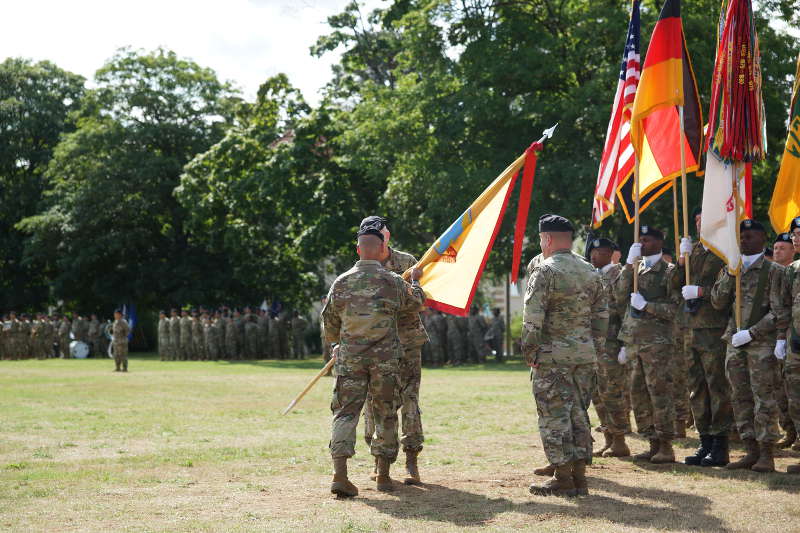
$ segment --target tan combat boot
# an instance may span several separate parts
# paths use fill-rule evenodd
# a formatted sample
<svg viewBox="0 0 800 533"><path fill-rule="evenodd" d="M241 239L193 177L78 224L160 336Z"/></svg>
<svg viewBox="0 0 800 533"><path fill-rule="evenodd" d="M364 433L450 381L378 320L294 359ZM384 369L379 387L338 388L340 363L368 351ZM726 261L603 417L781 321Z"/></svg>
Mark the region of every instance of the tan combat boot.
<svg viewBox="0 0 800 533"><path fill-rule="evenodd" d="M751 467L751 470L760 473L767 473L774 472L775 468L773 451L774 443L759 443L759 447L760 449L758 461Z"/></svg>
<svg viewBox="0 0 800 533"><path fill-rule="evenodd" d="M529 488L530 494L546 496L550 495L563 496L575 496L577 493L573 479L571 462L566 464L555 466L553 477L540 484L532 484Z"/></svg>
<svg viewBox="0 0 800 533"><path fill-rule="evenodd" d="M624 434L614 434L611 446L603 455L605 457L629 457L631 454L630 450L625 440Z"/></svg>
<svg viewBox="0 0 800 533"><path fill-rule="evenodd" d="M725 468L730 470L741 469L748 469L755 465L759 458L759 452L758 443L753 439L745 439L744 442L747 452L745 456L737 461L728 463Z"/></svg>
<svg viewBox="0 0 800 533"><path fill-rule="evenodd" d="M785 449L790 447L794 444L797 439L797 435L795 427L790 427L787 431L783 439L777 442L775 446L780 449Z"/></svg>
<svg viewBox="0 0 800 533"><path fill-rule="evenodd" d="M333 481L331 485L331 492L341 498L350 498L358 495L358 488L350 482L348 478L347 467L347 458L343 457L337 457L333 459L334 469L334 474Z"/></svg>
<svg viewBox="0 0 800 533"><path fill-rule="evenodd" d="M649 442L650 447L648 451L642 452L633 456L634 460L644 460L648 461L652 459L653 456L657 454L660 446L659 439L650 439Z"/></svg>
<svg viewBox="0 0 800 533"><path fill-rule="evenodd" d="M377 490L383 492L390 492L394 490L393 481L390 477L390 463L388 458L380 456L382 457L377 457L377 462L378 474L376 479L377 485Z"/></svg>
<svg viewBox="0 0 800 533"><path fill-rule="evenodd" d="M650 458L651 463L658 464L675 463L675 454L670 440L661 439L660 441L658 452Z"/></svg>
<svg viewBox="0 0 800 533"><path fill-rule="evenodd" d="M585 460L579 460L572 463L572 471L573 483L575 487L577 495L582 496L589 495L586 477L586 464Z"/></svg>
<svg viewBox="0 0 800 533"><path fill-rule="evenodd" d="M556 468L555 465L549 464L547 466L536 468L533 473L538 476L551 477L553 476Z"/></svg>
<svg viewBox="0 0 800 533"><path fill-rule="evenodd" d="M613 441L611 433L606 430L603 433L605 441L603 447L599 450L593 453L593 456L598 457L602 457L605 452L611 447Z"/></svg>
<svg viewBox="0 0 800 533"><path fill-rule="evenodd" d="M378 472L378 459L376 455L374 458L374 466L373 471L370 475L370 479L371 481L375 481L377 480Z"/></svg>
<svg viewBox="0 0 800 533"><path fill-rule="evenodd" d="M420 450L406 451L406 471L407 475L404 480L404 484L409 485L420 485L422 484L418 468L417 458Z"/></svg>

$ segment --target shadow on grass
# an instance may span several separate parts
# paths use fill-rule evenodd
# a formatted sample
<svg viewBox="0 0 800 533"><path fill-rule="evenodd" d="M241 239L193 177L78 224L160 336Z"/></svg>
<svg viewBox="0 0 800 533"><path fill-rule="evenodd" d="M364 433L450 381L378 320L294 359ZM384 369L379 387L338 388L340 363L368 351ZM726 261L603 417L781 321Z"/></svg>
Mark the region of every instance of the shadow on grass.
<svg viewBox="0 0 800 533"><path fill-rule="evenodd" d="M589 481L591 490L613 493L622 498L637 499L635 504L618 498L598 494L575 499L571 498L529 496L532 501L520 504L504 498L493 498L436 484L426 484L420 487L403 487L393 493L397 499L387 500L363 499L364 503L383 513L399 519L422 518L432 521L446 522L461 527L489 525L495 522L501 513L523 513L529 515L534 522L543 522L558 515L584 519L589 518L604 519L616 524L660 530L681 530L726 531L724 523L718 518L708 513L712 503L710 498L666 490L623 485L606 479L591 477Z"/></svg>

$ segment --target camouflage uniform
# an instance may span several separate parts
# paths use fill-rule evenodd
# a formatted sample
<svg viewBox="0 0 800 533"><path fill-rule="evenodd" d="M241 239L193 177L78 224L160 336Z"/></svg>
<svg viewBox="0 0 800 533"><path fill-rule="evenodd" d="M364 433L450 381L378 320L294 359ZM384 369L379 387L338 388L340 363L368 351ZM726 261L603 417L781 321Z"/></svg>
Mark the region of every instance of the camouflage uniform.
<svg viewBox="0 0 800 533"><path fill-rule="evenodd" d="M684 310L684 306L679 301L673 323L673 362L672 366L673 376L673 389L674 395L673 399L675 407L676 420L681 422L684 426L689 418L688 377L688 373L686 359L686 328L687 318ZM678 278L680 274L676 274L673 279Z"/></svg>
<svg viewBox="0 0 800 533"><path fill-rule="evenodd" d="M263 358L268 358L272 357L271 351L269 345L269 331L270 321L268 313L262 311L258 316L259 348L259 356Z"/></svg>
<svg viewBox="0 0 800 533"><path fill-rule="evenodd" d="M644 259L639 264L639 292L648 302L638 319L631 314L630 295L633 291L633 265L627 265L622 269L615 292L617 303L628 302L618 339L624 343L627 356L632 366L631 387L631 400L639 434L651 440L672 441L675 431L675 415L672 366L674 360L672 332L674 316L682 296L673 281L677 267L660 259L649 267Z"/></svg>
<svg viewBox="0 0 800 533"><path fill-rule="evenodd" d="M338 277L331 287L326 304L321 313L327 343L339 343L339 353L335 363L336 379L331 408L333 414L332 435L329 447L333 457L352 457L355 453L356 428L360 411L366 400L368 391L376 428L371 443L371 454L394 462L398 452L397 429L397 413L400 383L398 377L402 352L398 330L398 321L400 312L419 312L425 297L420 287L413 287L375 261L358 261L352 269Z"/></svg>
<svg viewBox="0 0 800 533"><path fill-rule="evenodd" d="M305 345L305 331L308 326L308 322L300 316L292 318L291 323L291 332L293 353L294 359L304 359L306 354Z"/></svg>
<svg viewBox="0 0 800 533"><path fill-rule="evenodd" d="M494 317L484 337L484 339L495 353L497 361L502 361L504 356L503 345L504 347L505 326L505 322L501 314L495 317Z"/></svg>
<svg viewBox="0 0 800 533"><path fill-rule="evenodd" d="M484 337L488 329L488 327L483 317L479 314L470 314L467 323L471 357L474 362L483 363L486 361L487 347Z"/></svg>
<svg viewBox="0 0 800 533"><path fill-rule="evenodd" d="M169 334L170 326L169 319L165 317L160 317L158 324L158 352L161 360L163 361L168 359L170 350Z"/></svg>
<svg viewBox="0 0 800 533"><path fill-rule="evenodd" d="M733 413L730 401L730 387L725 374L725 356L726 346L722 336L728 321L727 314L716 311L711 304L712 287L724 266L724 262L698 242L694 246L689 258L691 279L692 284L702 287L703 295L695 312L686 312L686 354L689 366L688 371L691 408L696 428L699 434L719 437L726 436L732 428ZM685 278L683 267L679 267L679 272L676 276L676 280L682 285Z"/></svg>
<svg viewBox="0 0 800 533"><path fill-rule="evenodd" d="M183 347L182 346L181 339L180 316L175 315L170 318L170 328L171 352L168 360L176 361L181 359Z"/></svg>
<svg viewBox="0 0 800 533"><path fill-rule="evenodd" d="M20 326L20 344L21 348L20 359L27 359L32 357L32 346L31 331L32 327L31 322L27 319L21 321Z"/></svg>
<svg viewBox="0 0 800 533"><path fill-rule="evenodd" d="M611 435L624 435L629 429L629 418L625 403L629 388L625 365L619 363L618 356L621 346L618 336L626 306L622 303L617 301L614 291L615 283L622 269L620 264L609 265L601 271L601 278L608 305L609 319L604 350L598 352L597 365L598 386L593 401L602 425Z"/></svg>
<svg viewBox="0 0 800 533"><path fill-rule="evenodd" d="M198 360L203 361L207 360L205 340L205 336L204 319L198 315L192 318L192 332L193 356L194 360Z"/></svg>
<svg viewBox="0 0 800 533"><path fill-rule="evenodd" d="M180 360L186 361L193 359L193 350L194 348L192 336L193 330L192 318L187 315L180 318L180 345L181 349Z"/></svg>
<svg viewBox="0 0 800 533"><path fill-rule="evenodd" d="M100 330L101 326L99 321L96 318L89 321L88 325L87 334L88 343L90 347L90 352L93 357L105 356L106 355L101 353L101 343L100 338L102 334Z"/></svg>
<svg viewBox="0 0 800 533"><path fill-rule="evenodd" d="M229 360L234 360L238 359L236 337L236 328L232 316L228 316L223 319L224 325L224 341L226 357Z"/></svg>
<svg viewBox="0 0 800 533"><path fill-rule="evenodd" d="M70 358L71 356L69 349L70 340L69 335L71 326L69 320L65 318L61 320L58 328L57 337L58 335L59 350L61 358Z"/></svg>
<svg viewBox="0 0 800 533"><path fill-rule="evenodd" d="M798 272L800 268L800 259L792 263L786 270L785 304L791 308L791 321L787 333L787 353L783 368L783 383L787 401L787 409L789 420L797 431L800 427L800 334L800 276Z"/></svg>
<svg viewBox="0 0 800 533"><path fill-rule="evenodd" d="M422 450L424 439L419 402L419 392L421 381L421 347L429 340L419 314L419 309L414 308L400 312L397 319L397 327L402 350L402 356L399 363L399 383L402 435L400 443L404 452ZM383 265L385 269L396 274L401 274L416 264L416 259L409 254L390 249L390 256ZM364 412L365 430L365 440L370 443L375 432L375 424L371 404L368 397L367 407Z"/></svg>
<svg viewBox="0 0 800 533"><path fill-rule="evenodd" d="M128 361L128 336L130 332L130 328L127 322L122 317L114 322L112 330L112 351L117 371L121 367L123 371L127 371Z"/></svg>
<svg viewBox="0 0 800 533"><path fill-rule="evenodd" d="M523 354L534 362L533 379L533 393L537 406L540 434L546 456L550 464L558 466L581 460L591 463L592 443L588 409L596 380L595 369L597 353L603 349L608 325L608 312L602 284L599 276L590 265L567 250L553 252L550 257L531 261L527 269L530 273L524 302L522 344Z"/></svg>
<svg viewBox="0 0 800 533"><path fill-rule="evenodd" d="M716 310L730 314L730 321L722 339L728 342L725 364L726 372L731 388L731 399L736 426L742 440L755 440L760 443L773 444L781 438L778 423L779 410L774 392L778 379L777 362L774 353L776 338L783 338L789 323L790 310L786 305L784 293L785 276L783 267L762 257L741 273L741 313L744 327L750 331L753 341L737 348L730 344L732 336L736 331L735 315L732 310L736 304L735 291L736 280L723 269L711 292L711 303ZM753 310L758 284L763 275L765 284L760 307Z"/></svg>
<svg viewBox="0 0 800 533"><path fill-rule="evenodd" d="M450 362L455 365L460 364L465 361L466 350L466 346L458 324L458 317L449 314L445 316L446 329L446 333L448 356Z"/></svg>
<svg viewBox="0 0 800 533"><path fill-rule="evenodd" d="M270 319L268 338L269 344L269 349L271 356L277 359L284 359L286 355L281 352L280 335L280 330L282 327L282 321L277 317L275 317Z"/></svg>
<svg viewBox="0 0 800 533"><path fill-rule="evenodd" d="M222 318L215 316L209 320L207 335L207 342L208 356L211 361L216 361L222 358L222 350L221 348L223 336L223 327Z"/></svg>
<svg viewBox="0 0 800 533"><path fill-rule="evenodd" d="M254 360L258 359L259 355L258 344L259 329L253 314L248 316L253 317L245 322L244 329L245 359Z"/></svg>

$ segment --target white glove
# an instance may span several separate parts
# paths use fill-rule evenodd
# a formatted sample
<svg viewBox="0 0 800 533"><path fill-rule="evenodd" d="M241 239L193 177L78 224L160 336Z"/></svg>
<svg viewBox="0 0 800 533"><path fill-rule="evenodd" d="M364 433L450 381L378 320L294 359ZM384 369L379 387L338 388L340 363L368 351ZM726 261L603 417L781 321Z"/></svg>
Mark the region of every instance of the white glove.
<svg viewBox="0 0 800 533"><path fill-rule="evenodd" d="M622 347L617 357L619 364L625 364L627 360L627 356L625 347Z"/></svg>
<svg viewBox="0 0 800 533"><path fill-rule="evenodd" d="M627 259L627 264L633 264L638 258L642 257L641 251L642 247L641 243L635 243L631 245Z"/></svg>
<svg viewBox="0 0 800 533"><path fill-rule="evenodd" d="M699 293L700 287L695 285L687 285L682 288L682 295L685 300L691 300L699 298Z"/></svg>
<svg viewBox="0 0 800 533"><path fill-rule="evenodd" d="M646 300L640 293L631 293L631 306L640 311L646 307L648 302Z"/></svg>
<svg viewBox="0 0 800 533"><path fill-rule="evenodd" d="M777 340L777 342L774 350L774 354L776 358L780 360L784 360L786 356L786 340Z"/></svg>
<svg viewBox="0 0 800 533"><path fill-rule="evenodd" d="M693 246L692 241L690 237L682 237L680 243L679 247L681 255L690 255L692 251Z"/></svg>
<svg viewBox="0 0 800 533"><path fill-rule="evenodd" d="M732 339L732 345L737 348L747 344L752 341L752 337L749 330L742 330L733 334Z"/></svg>

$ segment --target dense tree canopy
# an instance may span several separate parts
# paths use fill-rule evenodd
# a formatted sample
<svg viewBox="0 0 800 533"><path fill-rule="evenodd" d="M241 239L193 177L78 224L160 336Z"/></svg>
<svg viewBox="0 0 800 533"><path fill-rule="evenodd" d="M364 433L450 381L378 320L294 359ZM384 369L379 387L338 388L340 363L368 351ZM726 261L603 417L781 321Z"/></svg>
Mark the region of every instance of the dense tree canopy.
<svg viewBox="0 0 800 533"><path fill-rule="evenodd" d="M150 53L122 50L97 72L93 88L85 91L81 79L47 65L8 59L1 68L3 77L27 70L46 73L48 92L34 91L38 100L21 100L46 118L0 131L18 143L1 152L2 183L28 183L20 175L38 176L18 213L3 213L0 223L27 231L27 241L14 229L17 246L4 249L3 284L20 265L37 271L8 303L32 305L61 298L88 304L134 301L149 305L165 301L194 303L275 298L301 308L323 292L325 275L340 270L354 260L353 232L363 215L377 213L389 216L396 246L420 254L502 169L554 122L561 125L539 160L530 218L551 210L588 225L597 169L616 83L630 3L626 0L518 0L396 0L365 14L355 1L329 20L331 32L318 38L311 54L342 53L320 103L311 107L283 74L264 81L255 102L244 102L211 71L162 49ZM799 28L795 3L785 0L757 1L757 25L761 44L769 155L755 170L756 215L764 218L785 137L788 104L798 48L786 29ZM683 2L683 21L706 115L714 57L719 0ZM507 217L488 267L490 273L506 273L510 265L512 215ZM671 228L671 195L665 195L644 216L651 223ZM642 9L643 54L662 2L645 0ZM606 222L603 232L624 242L631 239L630 228L619 214ZM43 145L15 135L36 126L49 133ZM690 204L698 203L703 181L691 177ZM0 113L6 113L8 96L3 92ZM537 252L532 238L525 256ZM49 147L33 155L32 146Z"/></svg>

